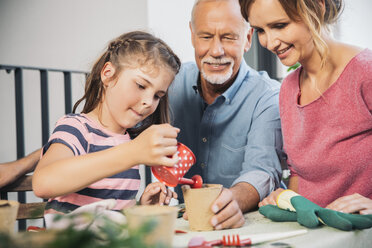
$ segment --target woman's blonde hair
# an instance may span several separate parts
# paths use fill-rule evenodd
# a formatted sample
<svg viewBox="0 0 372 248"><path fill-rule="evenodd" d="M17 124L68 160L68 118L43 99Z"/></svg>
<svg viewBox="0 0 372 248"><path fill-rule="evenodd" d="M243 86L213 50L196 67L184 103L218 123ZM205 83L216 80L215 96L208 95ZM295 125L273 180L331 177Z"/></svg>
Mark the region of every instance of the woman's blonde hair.
<svg viewBox="0 0 372 248"><path fill-rule="evenodd" d="M328 31L328 25L336 22L340 15L343 9L344 5L343 0L324 0L325 6L325 11L324 11L320 0L278 0L281 5L290 19L296 22L302 21L306 24L310 31L313 37L315 47L319 53L321 58L321 65L323 66L327 57L328 53L328 48L326 43L322 37L321 33L324 27ZM248 21L249 17L248 13L251 6L256 0L239 0L241 8L241 12L244 18Z"/></svg>

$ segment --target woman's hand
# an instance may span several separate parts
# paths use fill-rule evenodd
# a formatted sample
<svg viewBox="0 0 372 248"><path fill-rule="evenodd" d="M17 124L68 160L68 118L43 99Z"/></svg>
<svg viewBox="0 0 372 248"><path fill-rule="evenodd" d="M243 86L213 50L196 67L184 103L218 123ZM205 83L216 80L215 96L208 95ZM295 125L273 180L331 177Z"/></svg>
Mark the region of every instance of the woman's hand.
<svg viewBox="0 0 372 248"><path fill-rule="evenodd" d="M174 192L166 187L163 183L157 182L149 184L145 189L144 192L141 197L140 202L141 205L152 205L156 204L163 205L168 205L170 202L172 198L177 199L178 195Z"/></svg>
<svg viewBox="0 0 372 248"><path fill-rule="evenodd" d="M357 193L350 195L341 197L337 199L330 204L325 208L328 208L333 210L340 211L346 213L352 213L359 212L359 214L372 214L372 199L363 196Z"/></svg>
<svg viewBox="0 0 372 248"><path fill-rule="evenodd" d="M177 136L180 130L168 124L162 124L160 125L153 125L148 128L144 131L137 137L133 141L133 142L140 154L138 156L139 160L139 164L145 164L151 166L174 166L178 162L177 147Z"/></svg>
<svg viewBox="0 0 372 248"><path fill-rule="evenodd" d="M285 190L281 188L278 188L278 189L270 193L270 195L262 200L258 205L259 207L267 205L277 205L276 202L276 200L279 194L283 191Z"/></svg>

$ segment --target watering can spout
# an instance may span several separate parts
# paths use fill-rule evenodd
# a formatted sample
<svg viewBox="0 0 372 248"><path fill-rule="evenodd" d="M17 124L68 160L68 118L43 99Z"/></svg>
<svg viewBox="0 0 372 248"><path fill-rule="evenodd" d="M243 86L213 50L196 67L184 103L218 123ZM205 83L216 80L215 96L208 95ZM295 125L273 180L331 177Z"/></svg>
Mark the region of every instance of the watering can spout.
<svg viewBox="0 0 372 248"><path fill-rule="evenodd" d="M183 178L179 179L179 184L187 184L191 186L191 188L201 188L203 183L202 178L200 175L194 175L191 179L185 178Z"/></svg>

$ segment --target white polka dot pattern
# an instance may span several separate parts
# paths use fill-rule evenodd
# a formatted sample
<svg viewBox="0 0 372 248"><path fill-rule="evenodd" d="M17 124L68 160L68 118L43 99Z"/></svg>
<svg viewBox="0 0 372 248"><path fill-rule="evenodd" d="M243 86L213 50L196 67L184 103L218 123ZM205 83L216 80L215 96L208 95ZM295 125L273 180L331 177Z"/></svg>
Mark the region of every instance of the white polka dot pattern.
<svg viewBox="0 0 372 248"><path fill-rule="evenodd" d="M179 162L173 167L158 166L154 167L151 168L153 173L158 180L164 183L168 186L173 187L177 186L178 182L186 173L190 168L196 161L195 157L191 150L183 144L182 143L178 143L178 149L177 154L179 155ZM182 156L181 156L178 154L182 154Z"/></svg>

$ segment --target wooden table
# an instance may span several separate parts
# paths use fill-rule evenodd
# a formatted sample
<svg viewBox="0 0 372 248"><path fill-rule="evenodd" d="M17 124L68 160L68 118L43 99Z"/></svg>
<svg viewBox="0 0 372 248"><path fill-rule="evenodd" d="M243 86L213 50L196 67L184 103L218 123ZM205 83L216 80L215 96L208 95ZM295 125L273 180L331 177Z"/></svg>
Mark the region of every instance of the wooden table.
<svg viewBox="0 0 372 248"><path fill-rule="evenodd" d="M265 247L278 248L291 247L308 248L324 247L329 248L336 247L340 248L341 247L365 247L372 248L372 228L363 230L349 231L343 231L327 226L323 226L313 229L309 229L300 225L296 222L274 222L255 211L245 215L245 219L246 221L243 227L236 229L231 229L219 231L193 232L189 230L188 222L181 218L177 219L176 229L186 231L186 234L176 234L173 241L173 247L181 248L186 247L190 239L195 236L203 236L208 241L219 239L221 239L223 235L230 234L228 235L237 234L241 235L258 234L276 232L290 231L302 229L306 229L309 231L306 234L290 238L269 242L253 246L256 247Z"/></svg>

